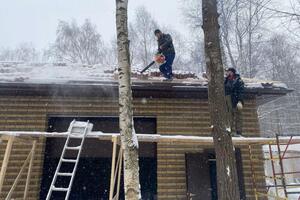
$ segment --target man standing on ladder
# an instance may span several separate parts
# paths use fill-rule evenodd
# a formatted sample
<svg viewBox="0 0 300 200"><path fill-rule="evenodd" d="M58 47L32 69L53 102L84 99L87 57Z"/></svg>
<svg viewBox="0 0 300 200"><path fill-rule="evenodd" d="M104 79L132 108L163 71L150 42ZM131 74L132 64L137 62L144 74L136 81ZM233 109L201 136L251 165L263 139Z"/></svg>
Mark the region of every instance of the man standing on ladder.
<svg viewBox="0 0 300 200"><path fill-rule="evenodd" d="M172 66L175 56L175 49L173 43L172 38L170 34L166 34L162 33L159 29L155 29L154 33L157 38L158 46L158 53L162 53L165 57L165 61L167 61L159 67L160 71L166 79L164 80L169 81L173 81Z"/></svg>
<svg viewBox="0 0 300 200"><path fill-rule="evenodd" d="M234 126L236 133L234 136L242 136L242 127L243 125L242 112L244 101L243 102L244 90L244 83L239 74L237 74L235 69L233 68L230 68L226 69L226 76L224 84L225 86L225 93L226 105L228 116L229 121L230 119L231 132Z"/></svg>

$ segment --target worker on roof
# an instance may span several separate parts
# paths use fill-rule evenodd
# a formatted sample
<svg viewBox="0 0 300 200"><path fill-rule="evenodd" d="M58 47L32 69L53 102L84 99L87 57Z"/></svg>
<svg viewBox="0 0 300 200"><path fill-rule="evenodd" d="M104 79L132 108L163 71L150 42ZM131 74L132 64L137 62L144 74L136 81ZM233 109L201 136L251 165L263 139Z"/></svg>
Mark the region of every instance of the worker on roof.
<svg viewBox="0 0 300 200"><path fill-rule="evenodd" d="M165 57L165 63L159 66L160 71L166 79L171 81L173 78L172 70L172 66L175 56L175 49L173 43L172 38L170 34L166 34L162 33L159 29L155 29L154 33L157 38L158 46L158 53L162 53Z"/></svg>
<svg viewBox="0 0 300 200"><path fill-rule="evenodd" d="M241 136L242 134L243 122L242 115L242 111L244 103L244 83L240 76L236 71L234 68L230 68L226 69L226 76L224 84L225 86L225 92L226 106L228 115L228 119L230 120L231 129L231 133L233 128L235 128L236 134L235 136Z"/></svg>

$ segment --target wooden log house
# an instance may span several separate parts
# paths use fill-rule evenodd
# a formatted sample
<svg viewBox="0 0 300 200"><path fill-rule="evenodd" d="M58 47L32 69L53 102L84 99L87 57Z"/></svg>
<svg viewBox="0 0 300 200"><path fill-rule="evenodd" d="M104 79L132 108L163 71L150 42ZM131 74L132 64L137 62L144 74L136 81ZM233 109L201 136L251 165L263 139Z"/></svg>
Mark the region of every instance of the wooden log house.
<svg viewBox="0 0 300 200"><path fill-rule="evenodd" d="M53 79L35 79L31 77L15 77L11 79L0 79L0 131L12 131L65 132L73 119L84 121L88 120L95 125L92 131L101 131L105 133L118 133L118 82L112 77L106 78L93 77L93 73L89 72L90 79L80 80L75 80L69 77L66 81L59 72ZM212 142L204 143L187 142L183 143L159 142L140 142L140 173L141 187L143 199L157 199L161 200L188 199L217 199L216 192L216 168ZM134 123L136 132L140 134L148 134L192 136L210 137L210 128L207 95L207 84L204 80L195 78L176 79L169 83L162 82L158 79L140 77L133 79L132 87L134 100ZM24 188L28 187L27 199L45 199L54 172L64 143L64 138L19 136L13 141L9 158L5 158L5 153L8 146L7 140L2 139L0 145L0 167L7 161L7 166L0 199L4 199L11 188L23 164L32 148L32 144L23 142L37 140L31 170L30 184L26 184L27 173L23 173L12 195L12 199L22 199L24 195ZM70 199L108 199L109 191L112 154L112 143L94 138L88 138L85 143L81 158L72 189ZM257 111L258 106L279 97L287 94L290 90L284 87L249 80L246 86L245 107L243 111L245 137L260 137L259 125ZM247 143L236 144L236 155L241 197L245 199L255 199L250 162L249 148ZM253 145L252 153L257 160L254 167L258 182L254 183L265 193L265 186L263 155L261 144Z"/></svg>

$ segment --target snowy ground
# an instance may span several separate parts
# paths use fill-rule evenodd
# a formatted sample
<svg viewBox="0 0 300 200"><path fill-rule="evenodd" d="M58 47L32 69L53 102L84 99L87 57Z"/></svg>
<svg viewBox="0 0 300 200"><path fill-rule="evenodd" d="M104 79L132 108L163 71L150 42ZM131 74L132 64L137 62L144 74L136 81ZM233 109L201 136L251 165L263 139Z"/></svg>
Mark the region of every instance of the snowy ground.
<svg viewBox="0 0 300 200"><path fill-rule="evenodd" d="M289 174L285 175L285 178L286 184L291 185L296 185L294 186L287 187L287 192L292 192L297 194L289 194L288 197L289 200L298 200L300 196L300 187L298 186L300 183L300 174L297 173L293 174ZM292 159L285 159L282 161L284 169L284 172L292 172L299 171L300 167L299 162L300 164L300 159L294 158ZM285 155L286 158L296 156L300 156L300 144L294 144L289 146L285 145L280 145L280 149L282 153L283 152L287 149L287 151ZM273 174L270 161L266 161L265 164L265 172L267 176L274 176L271 174ZM265 158L269 158L270 157L269 150L269 146L264 144L263 149L265 157ZM277 145L272 145L271 149L274 157L278 157L278 149ZM280 173L280 169L279 160L275 160L274 162L274 166L276 173ZM276 196L276 190L274 187L269 189L269 195L274 196ZM283 188L278 188L278 193L279 197L284 197L284 193ZM266 178L266 184L269 185L274 185L274 181L270 178ZM277 182L278 186L282 184L280 180L278 178ZM272 200L275 198L271 197L268 199Z"/></svg>
<svg viewBox="0 0 300 200"><path fill-rule="evenodd" d="M287 192L292 192L296 194L288 194L288 200L299 200L300 196L300 188L294 187L296 188L287 188ZM275 196L276 197L281 197L284 199L284 193L283 189L278 189L278 196L276 194L275 188L271 188L269 191L269 194L271 196L267 199L272 200L276 200ZM299 183L295 183L293 184L298 184L299 186ZM276 198L278 199L280 198ZM292 186L292 183L291 184Z"/></svg>

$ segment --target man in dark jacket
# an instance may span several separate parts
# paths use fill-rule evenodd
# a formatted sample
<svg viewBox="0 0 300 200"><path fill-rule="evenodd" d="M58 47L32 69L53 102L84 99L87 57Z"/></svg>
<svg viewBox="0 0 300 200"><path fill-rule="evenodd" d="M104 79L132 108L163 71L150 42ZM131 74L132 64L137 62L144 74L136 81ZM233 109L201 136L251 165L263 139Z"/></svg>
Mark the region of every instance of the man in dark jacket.
<svg viewBox="0 0 300 200"><path fill-rule="evenodd" d="M237 71L233 68L228 68L226 71L226 76L224 84L225 86L225 94L228 117L230 121L231 126L231 130L234 126L236 133L237 136L241 136L242 134L243 121L242 116L242 112L244 101L243 102L244 90L244 83L240 77L241 76L235 72Z"/></svg>
<svg viewBox="0 0 300 200"><path fill-rule="evenodd" d="M155 36L157 37L158 45L158 53L162 53L165 57L166 62L160 66L160 71L166 79L167 80L172 80L173 76L172 71L172 66L175 56L175 49L173 43L172 38L170 34L165 34L163 33L158 29L154 31Z"/></svg>

